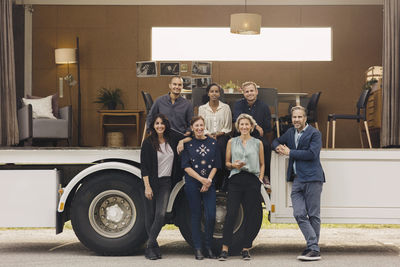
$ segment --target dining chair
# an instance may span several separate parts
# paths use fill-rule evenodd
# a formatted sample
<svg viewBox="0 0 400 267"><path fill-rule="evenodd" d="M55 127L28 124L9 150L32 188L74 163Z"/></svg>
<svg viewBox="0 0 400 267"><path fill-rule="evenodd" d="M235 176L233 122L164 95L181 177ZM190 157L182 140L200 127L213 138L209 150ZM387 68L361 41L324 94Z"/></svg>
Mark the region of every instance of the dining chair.
<svg viewBox="0 0 400 267"><path fill-rule="evenodd" d="M357 110L356 114L328 114L327 128L326 145L327 149L329 145L329 124L332 119L332 148L335 149L335 138L336 124L336 120L339 119L357 120L358 124L362 120L363 120L368 141L369 145L369 148L372 148L371 142L366 115L366 110L368 99L370 92L369 88L362 91L362 92L359 98L356 106ZM364 148L364 144L362 138L362 131L360 123L359 126L359 131L361 143L362 148Z"/></svg>
<svg viewBox="0 0 400 267"><path fill-rule="evenodd" d="M277 137L280 137L280 130L278 110L278 93L276 88L258 88L258 98L270 107L273 107L274 110L273 114L271 111L271 118L275 121L276 131Z"/></svg>
<svg viewBox="0 0 400 267"><path fill-rule="evenodd" d="M146 116L148 115L153 104L153 100L149 92L141 91L145 105L146 111ZM144 129L142 137L142 143L143 143L145 136L147 128L147 124L145 122Z"/></svg>
<svg viewBox="0 0 400 267"><path fill-rule="evenodd" d="M307 110L307 123L314 123L316 129L319 130L318 123L318 112L317 108L321 92L316 92L318 93L313 93L309 99L308 103L305 106Z"/></svg>

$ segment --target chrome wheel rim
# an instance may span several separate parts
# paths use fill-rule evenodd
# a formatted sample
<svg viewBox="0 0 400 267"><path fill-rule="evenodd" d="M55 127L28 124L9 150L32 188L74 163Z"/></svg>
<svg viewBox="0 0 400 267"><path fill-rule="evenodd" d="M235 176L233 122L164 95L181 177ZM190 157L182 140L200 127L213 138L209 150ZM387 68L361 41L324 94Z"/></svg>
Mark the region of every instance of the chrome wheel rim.
<svg viewBox="0 0 400 267"><path fill-rule="evenodd" d="M125 235L132 229L136 221L137 214L135 205L131 197L130 197L124 192L117 190L107 190L97 195L92 201L89 208L88 213L89 220L92 227L99 235L109 238L117 238Z"/></svg>

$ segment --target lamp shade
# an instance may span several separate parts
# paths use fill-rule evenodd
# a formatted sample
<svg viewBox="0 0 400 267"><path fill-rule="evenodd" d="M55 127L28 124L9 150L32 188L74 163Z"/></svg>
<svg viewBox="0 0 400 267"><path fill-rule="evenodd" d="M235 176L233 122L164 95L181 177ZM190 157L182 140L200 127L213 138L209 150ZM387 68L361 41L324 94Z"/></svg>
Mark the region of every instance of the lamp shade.
<svg viewBox="0 0 400 267"><path fill-rule="evenodd" d="M255 34L260 34L261 22L261 15L253 13L238 13L234 14L231 14L230 28L230 32L236 34L246 34L250 35Z"/></svg>
<svg viewBox="0 0 400 267"><path fill-rule="evenodd" d="M77 62L76 55L76 49L74 48L58 48L60 49L55 49L55 63L58 64L64 64L75 63Z"/></svg>

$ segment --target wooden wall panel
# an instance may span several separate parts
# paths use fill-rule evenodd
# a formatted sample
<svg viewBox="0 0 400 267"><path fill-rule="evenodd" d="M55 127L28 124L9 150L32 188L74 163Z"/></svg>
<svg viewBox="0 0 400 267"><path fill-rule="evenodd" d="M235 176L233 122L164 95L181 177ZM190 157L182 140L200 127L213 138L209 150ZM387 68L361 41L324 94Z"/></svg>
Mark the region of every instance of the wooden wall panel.
<svg viewBox="0 0 400 267"><path fill-rule="evenodd" d="M67 74L66 66L55 66L54 61L54 47L75 47L75 36L80 36L81 60L82 117L83 145L95 146L100 144L97 109L101 107L93 102L100 87L122 88L126 108L145 108L140 92L142 90L150 91L154 98L166 93L170 77L136 78L135 62L151 60L151 26L208 26L229 27L229 14L244 11L242 6L35 6L33 17L33 94L43 96L56 92L58 87L58 77ZM263 16L263 27L332 27L333 35L333 62L213 62L213 81L221 83L253 80L265 87L275 87L282 92L312 92L322 91L319 108L319 123L325 140L325 127L327 115L331 113L351 113L355 111L355 104L364 82L364 71L371 65L381 65L382 41L382 6L248 6L248 12L258 12ZM338 121L337 147L359 147L358 129L355 122ZM61 100L62 106L72 102L76 115L76 88L72 88L70 101L68 88L64 88L65 97ZM171 42L187 42L189 46L192 40L187 40L182 36L171 36ZM189 71L181 76L190 76L191 62L181 62L189 65ZM76 74L76 65L70 65L70 71ZM206 42L211 41L204 37L200 41ZM286 107L280 109L285 111Z"/></svg>

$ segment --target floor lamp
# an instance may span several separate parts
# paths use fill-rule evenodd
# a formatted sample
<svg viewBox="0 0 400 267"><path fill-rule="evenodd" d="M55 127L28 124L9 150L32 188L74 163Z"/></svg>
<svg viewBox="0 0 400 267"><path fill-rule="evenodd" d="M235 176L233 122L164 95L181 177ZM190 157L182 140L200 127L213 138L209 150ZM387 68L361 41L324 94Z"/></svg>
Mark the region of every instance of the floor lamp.
<svg viewBox="0 0 400 267"><path fill-rule="evenodd" d="M70 88L77 84L78 88L78 117L77 122L78 120L77 131L77 138L78 146L82 146L81 141L81 99L80 76L80 69L79 46L79 37L76 37L76 48L61 48L55 49L55 60L56 64L67 64L67 75L63 78L67 83ZM69 65L74 63L78 64L77 65L77 82L69 71ZM60 81L60 94L62 97L62 84Z"/></svg>
<svg viewBox="0 0 400 267"><path fill-rule="evenodd" d="M80 58L79 41L79 37L76 37L76 48L77 66L77 70L78 88L78 118L77 135L78 146L82 146L81 141L81 96L80 77Z"/></svg>

